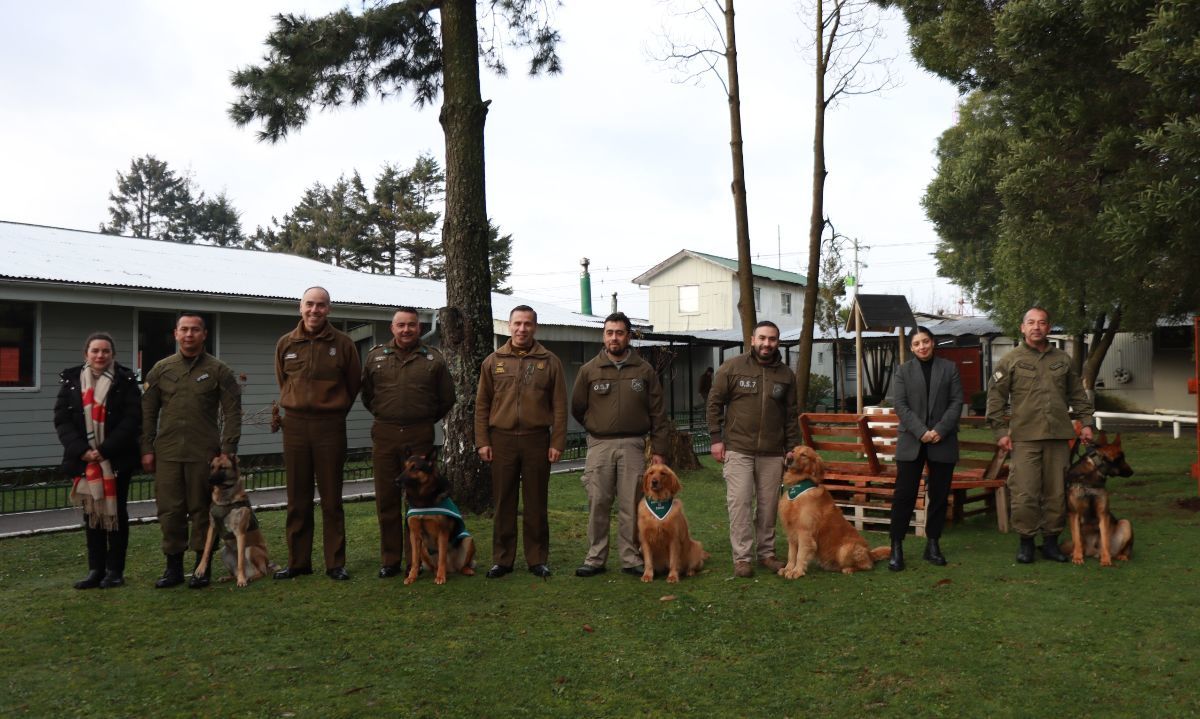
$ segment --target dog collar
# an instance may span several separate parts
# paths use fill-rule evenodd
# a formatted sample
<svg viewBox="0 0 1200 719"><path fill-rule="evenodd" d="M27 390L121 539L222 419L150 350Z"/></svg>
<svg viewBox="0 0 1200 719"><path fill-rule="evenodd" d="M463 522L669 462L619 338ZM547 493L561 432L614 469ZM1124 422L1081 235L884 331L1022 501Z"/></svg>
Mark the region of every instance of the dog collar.
<svg viewBox="0 0 1200 719"><path fill-rule="evenodd" d="M673 498L662 500L655 500L645 496L645 502L650 511L659 521L664 520L671 510L673 503Z"/></svg>
<svg viewBox="0 0 1200 719"><path fill-rule="evenodd" d="M816 487L816 483L808 479L806 479L794 485L784 487L789 501L794 500L805 492Z"/></svg>

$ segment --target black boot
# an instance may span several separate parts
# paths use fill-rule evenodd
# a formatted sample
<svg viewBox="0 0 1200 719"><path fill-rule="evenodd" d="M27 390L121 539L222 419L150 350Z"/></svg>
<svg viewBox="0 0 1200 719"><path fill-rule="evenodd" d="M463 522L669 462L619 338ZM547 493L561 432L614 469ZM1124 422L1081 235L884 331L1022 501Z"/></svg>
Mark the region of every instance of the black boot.
<svg viewBox="0 0 1200 719"><path fill-rule="evenodd" d="M78 590L92 589L101 586L103 576L103 572L97 569L90 569L85 578L73 584L74 588Z"/></svg>
<svg viewBox="0 0 1200 719"><path fill-rule="evenodd" d="M927 541L923 556L926 561L937 566L945 566L948 562L940 550L939 539L930 537Z"/></svg>
<svg viewBox="0 0 1200 719"><path fill-rule="evenodd" d="M188 584L189 588L197 589L209 586L210 582L211 568L211 557L210 563L203 574L196 572L196 568L198 568L202 556L202 552L196 552L196 564L194 565L193 572Z"/></svg>
<svg viewBox="0 0 1200 719"><path fill-rule="evenodd" d="M888 564L889 571L901 571L905 569L903 553L903 539L892 539L891 544L891 551Z"/></svg>
<svg viewBox="0 0 1200 719"><path fill-rule="evenodd" d="M1019 550L1016 556L1016 562L1024 564L1029 564L1035 562L1034 551L1034 537L1027 537L1021 536L1020 541Z"/></svg>
<svg viewBox="0 0 1200 719"><path fill-rule="evenodd" d="M106 571L103 578L100 582L100 587L106 589L119 587L124 585L123 572L121 571L111 569Z"/></svg>
<svg viewBox="0 0 1200 719"><path fill-rule="evenodd" d="M1058 562L1066 562L1070 559L1060 550L1057 534L1043 535L1042 555L1047 559Z"/></svg>
<svg viewBox="0 0 1200 719"><path fill-rule="evenodd" d="M166 555L166 567L163 574L155 583L155 588L167 588L176 586L184 582L183 563L183 552Z"/></svg>

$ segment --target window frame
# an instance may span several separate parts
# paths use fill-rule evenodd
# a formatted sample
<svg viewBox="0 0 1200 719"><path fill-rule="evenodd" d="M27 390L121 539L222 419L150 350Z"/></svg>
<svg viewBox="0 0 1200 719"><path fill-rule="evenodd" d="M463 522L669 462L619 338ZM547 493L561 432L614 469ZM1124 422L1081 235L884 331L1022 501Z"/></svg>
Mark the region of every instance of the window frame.
<svg viewBox="0 0 1200 719"><path fill-rule="evenodd" d="M677 285L677 306L680 314L695 315L700 314L700 284L689 284L687 285ZM694 309L684 309L684 290L693 290L695 295L694 299L695 305Z"/></svg>
<svg viewBox="0 0 1200 719"><path fill-rule="evenodd" d="M32 384L27 386L0 386L0 393L27 393L40 392L42 388L42 334L43 306L42 302L10 298L0 298L0 301L32 305L34 314L32 345L33 364L31 369L32 377Z"/></svg>

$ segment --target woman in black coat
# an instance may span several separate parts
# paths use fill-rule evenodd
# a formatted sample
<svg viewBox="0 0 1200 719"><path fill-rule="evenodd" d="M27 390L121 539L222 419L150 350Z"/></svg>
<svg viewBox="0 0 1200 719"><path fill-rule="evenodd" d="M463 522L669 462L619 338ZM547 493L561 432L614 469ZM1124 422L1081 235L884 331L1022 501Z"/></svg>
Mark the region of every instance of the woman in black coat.
<svg viewBox="0 0 1200 719"><path fill-rule="evenodd" d="M889 569L896 572L904 569L903 541L908 531L922 473L928 464L927 491L927 544L922 558L938 566L947 564L939 543L946 516L948 496L953 473L959 454L957 432L963 403L963 392L957 365L947 360L934 357L935 338L926 327L916 327L909 336L913 357L900 366L896 374L894 405L900 422L896 454L897 478L890 523L891 550Z"/></svg>
<svg viewBox="0 0 1200 719"><path fill-rule="evenodd" d="M140 466L141 392L133 371L114 362L115 346L110 334L94 333L87 338L84 349L85 364L60 372L61 384L54 411L54 424L64 451L62 469L75 483L71 498L83 505L88 555L88 575L74 585L76 589L105 588L122 586L129 532L127 500L131 475ZM84 402L84 395L98 395L105 384L107 388L102 411L92 408L94 436L90 437Z"/></svg>

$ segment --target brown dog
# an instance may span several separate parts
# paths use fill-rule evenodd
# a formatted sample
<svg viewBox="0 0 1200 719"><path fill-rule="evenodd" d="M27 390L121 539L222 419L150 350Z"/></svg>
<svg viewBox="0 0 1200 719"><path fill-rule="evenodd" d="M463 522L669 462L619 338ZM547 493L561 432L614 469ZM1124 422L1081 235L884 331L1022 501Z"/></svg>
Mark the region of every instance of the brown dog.
<svg viewBox="0 0 1200 719"><path fill-rule="evenodd" d="M448 495L449 483L439 474L432 454L428 456L412 456L406 462L398 481L409 505L406 514L412 550L411 568L403 583L412 584L418 577L422 564L435 572L435 584L445 584L448 572L458 572L466 576L474 575L474 545L472 537L467 532L460 512ZM436 546L436 559L431 555L430 544Z"/></svg>
<svg viewBox="0 0 1200 719"><path fill-rule="evenodd" d="M237 468L236 459L217 456L211 462L209 483L212 487L212 504L210 508L210 521L203 554L192 576L207 576L218 530L224 542L222 559L229 573L236 576L237 586L241 587L280 568L269 560L265 539L259 527ZM219 581L229 581L232 577L227 575Z"/></svg>
<svg viewBox="0 0 1200 719"><path fill-rule="evenodd" d="M678 583L681 571L687 577L693 576L703 568L704 561L710 557L700 542L691 539L682 501L676 497L682 488L677 476L670 468L662 464L652 464L643 475L644 500L638 504L638 526L644 570L641 581L652 582L656 572L668 571L667 583Z"/></svg>
<svg viewBox="0 0 1200 719"><path fill-rule="evenodd" d="M1109 510L1109 495L1105 486L1107 477L1114 475L1125 477L1132 476L1134 472L1125 459L1118 433L1112 443L1108 443L1106 433L1100 432L1096 440L1066 472L1071 539L1060 546L1063 554L1071 554L1073 564L1083 565L1085 556L1099 557L1101 566L1112 566L1112 558L1127 561L1130 557L1134 537L1131 523L1127 520L1118 520Z"/></svg>
<svg viewBox="0 0 1200 719"><path fill-rule="evenodd" d="M848 574L872 569L875 562L890 556L890 548L886 546L870 549L868 543L845 518L828 492L820 485L824 478L824 464L815 450L806 446L797 446L793 451L791 461L783 477L783 489L777 509L787 535L789 548L787 564L778 570L779 575L793 580L805 575L809 562L815 558L823 569Z"/></svg>

